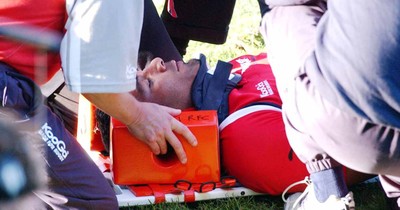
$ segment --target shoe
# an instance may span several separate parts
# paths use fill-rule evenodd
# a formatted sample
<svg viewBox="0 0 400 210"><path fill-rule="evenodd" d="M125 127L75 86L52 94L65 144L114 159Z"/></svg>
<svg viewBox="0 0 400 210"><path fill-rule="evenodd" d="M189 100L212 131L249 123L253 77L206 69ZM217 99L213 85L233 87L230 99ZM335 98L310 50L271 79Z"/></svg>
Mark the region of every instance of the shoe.
<svg viewBox="0 0 400 210"><path fill-rule="evenodd" d="M353 197L353 193L349 192L344 198L338 198L332 194L324 203L320 203L316 198L314 190L314 186L310 179L306 176L305 180L297 182L289 186L282 194L282 198L285 203L284 210L355 210L355 203ZM308 185L303 193L296 193L291 195L285 200L285 195L288 190L294 186L299 184L304 184Z"/></svg>

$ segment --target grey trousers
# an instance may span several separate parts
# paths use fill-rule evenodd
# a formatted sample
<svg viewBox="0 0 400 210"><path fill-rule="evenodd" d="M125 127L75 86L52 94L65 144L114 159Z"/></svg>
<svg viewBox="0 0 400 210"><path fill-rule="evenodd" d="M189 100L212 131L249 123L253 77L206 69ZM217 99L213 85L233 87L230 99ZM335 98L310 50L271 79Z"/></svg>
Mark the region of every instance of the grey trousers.
<svg viewBox="0 0 400 210"><path fill-rule="evenodd" d="M351 73L355 78L345 78L350 80L348 85L352 85L351 79L364 79L372 85L385 85L387 80L380 75L393 75L400 85L399 68L389 68L390 65L381 65L391 59L398 60L391 53L399 50L399 35L400 1L358 0L347 1L343 0L328 1L328 6L325 2L307 1L307 5L300 5L305 1L282 1L285 5L273 5L280 1L265 0L273 9L264 15L260 29L265 41L270 63L277 81L277 85L283 102L283 115L290 144L298 156L307 166L310 173L314 173L340 165L362 172L380 175L380 179L388 197L400 197L400 128L395 124L400 122L400 118L395 118L399 113L390 116L394 116L392 125L369 119L348 108L346 101L341 99L338 90L329 91L336 84L329 84L329 80L326 76L336 69ZM395 107L400 107L398 96L389 95L382 98L382 102L392 101ZM393 36L386 36L382 30L386 27L394 32ZM395 84L388 92L400 93L399 87ZM379 114L381 106L367 112ZM354 86L353 90L355 95L359 94L360 87ZM343 48L337 52L335 47L339 41ZM385 51L388 41L393 44ZM377 78L378 83L373 83L372 77ZM356 61L348 65L349 60ZM382 62L385 56L388 60ZM372 17L373 22L366 16Z"/></svg>

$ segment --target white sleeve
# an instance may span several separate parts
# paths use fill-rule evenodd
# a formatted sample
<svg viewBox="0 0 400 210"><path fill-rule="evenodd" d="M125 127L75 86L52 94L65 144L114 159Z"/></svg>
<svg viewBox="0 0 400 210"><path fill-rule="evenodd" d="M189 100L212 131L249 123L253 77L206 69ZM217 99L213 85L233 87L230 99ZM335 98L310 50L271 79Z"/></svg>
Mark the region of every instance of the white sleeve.
<svg viewBox="0 0 400 210"><path fill-rule="evenodd" d="M61 52L62 65L66 84L70 90L80 93L112 93L127 92L136 88L136 75L138 54L143 21L144 5L143 0L66 0L68 16L68 20L65 27L67 30L61 45Z"/></svg>

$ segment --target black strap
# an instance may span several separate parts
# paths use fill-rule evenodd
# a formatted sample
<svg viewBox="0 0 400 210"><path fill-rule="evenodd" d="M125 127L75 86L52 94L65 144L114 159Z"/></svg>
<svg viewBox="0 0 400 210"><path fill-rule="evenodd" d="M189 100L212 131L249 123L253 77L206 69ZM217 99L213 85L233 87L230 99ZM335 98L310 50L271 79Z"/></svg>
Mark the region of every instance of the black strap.
<svg viewBox="0 0 400 210"><path fill-rule="evenodd" d="M48 96L46 100L49 101L51 101L55 99L57 93L58 95L65 86L65 82L61 82L63 83L58 87Z"/></svg>

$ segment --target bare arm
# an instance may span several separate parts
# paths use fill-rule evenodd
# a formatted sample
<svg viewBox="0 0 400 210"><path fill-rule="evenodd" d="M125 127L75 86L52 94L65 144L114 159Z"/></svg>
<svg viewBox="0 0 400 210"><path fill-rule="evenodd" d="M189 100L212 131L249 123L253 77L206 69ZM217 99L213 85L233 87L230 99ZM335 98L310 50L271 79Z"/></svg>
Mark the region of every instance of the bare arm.
<svg viewBox="0 0 400 210"><path fill-rule="evenodd" d="M111 116L117 119L126 125L131 133L148 145L154 154L165 154L167 151L167 142L173 147L178 157L182 163L186 163L187 161L186 155L181 143L173 132L180 134L193 146L197 146L197 140L187 127L174 118L173 116L180 114L180 110L170 108L151 103L138 102L130 93L86 93L82 95L96 106Z"/></svg>

